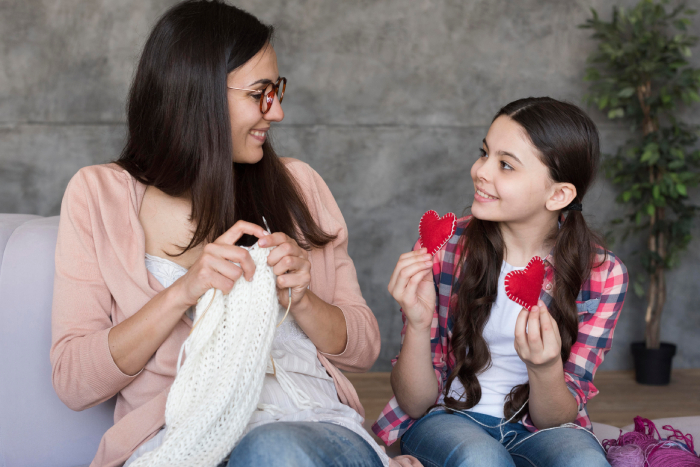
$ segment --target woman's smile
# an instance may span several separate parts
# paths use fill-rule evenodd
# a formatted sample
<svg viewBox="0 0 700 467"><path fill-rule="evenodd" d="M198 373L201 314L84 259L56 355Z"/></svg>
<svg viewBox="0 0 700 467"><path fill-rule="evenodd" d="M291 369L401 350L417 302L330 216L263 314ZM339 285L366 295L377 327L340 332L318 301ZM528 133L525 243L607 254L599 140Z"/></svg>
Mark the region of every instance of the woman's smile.
<svg viewBox="0 0 700 467"><path fill-rule="evenodd" d="M268 129L254 129L249 132L252 137L262 143L266 140Z"/></svg>

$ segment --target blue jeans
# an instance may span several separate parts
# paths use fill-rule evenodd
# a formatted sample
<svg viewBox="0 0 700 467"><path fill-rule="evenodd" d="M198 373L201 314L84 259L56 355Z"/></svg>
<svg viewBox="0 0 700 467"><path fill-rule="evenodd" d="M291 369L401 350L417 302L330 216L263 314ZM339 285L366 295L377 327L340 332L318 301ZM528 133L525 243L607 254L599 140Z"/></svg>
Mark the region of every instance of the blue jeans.
<svg viewBox="0 0 700 467"><path fill-rule="evenodd" d="M320 422L274 422L257 427L244 436L231 453L227 467L272 466L287 466L302 467L321 466L354 467L382 467L382 462L372 447L359 435L347 428L330 423Z"/></svg>
<svg viewBox="0 0 700 467"><path fill-rule="evenodd" d="M591 433L581 429L569 428L560 428L534 433L529 432L521 423L507 423L500 427L496 426L506 421L492 416L471 412L467 415L456 412L450 414L441 409L425 416L415 423L401 438L401 453L414 456L423 463L425 467L489 466L544 467L610 467L603 450Z"/></svg>

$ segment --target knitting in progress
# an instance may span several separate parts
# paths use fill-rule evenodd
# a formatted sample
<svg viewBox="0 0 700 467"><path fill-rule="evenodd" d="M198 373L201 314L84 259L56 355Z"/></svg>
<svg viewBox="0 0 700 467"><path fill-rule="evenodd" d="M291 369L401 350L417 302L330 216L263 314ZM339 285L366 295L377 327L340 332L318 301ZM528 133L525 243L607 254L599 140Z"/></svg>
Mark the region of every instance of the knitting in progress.
<svg viewBox="0 0 700 467"><path fill-rule="evenodd" d="M267 258L271 249L261 248L256 244L249 251L257 268L251 283L240 277L226 297L219 290L211 289L198 301L192 332L183 345L186 358L182 367L178 358L178 372L169 392L165 412L167 430L162 445L135 460L131 467L180 466L216 466L230 453L242 436L252 414L256 410L268 364L272 364L270 354L279 309L274 274L271 267L267 265Z"/></svg>

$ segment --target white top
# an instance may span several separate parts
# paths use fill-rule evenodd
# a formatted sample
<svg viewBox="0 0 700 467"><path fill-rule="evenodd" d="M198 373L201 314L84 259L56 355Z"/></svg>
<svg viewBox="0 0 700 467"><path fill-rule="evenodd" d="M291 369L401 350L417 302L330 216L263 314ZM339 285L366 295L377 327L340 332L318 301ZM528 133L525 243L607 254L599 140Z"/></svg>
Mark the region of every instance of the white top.
<svg viewBox="0 0 700 467"><path fill-rule="evenodd" d="M263 424L278 421L305 421L328 422L343 426L358 434L374 448L386 467L390 460L361 424L365 420L353 409L339 401L334 382L318 359L316 347L289 314L281 326L276 329L271 354L277 370L282 369L292 382L293 389L301 392L301 399L313 401L311 407L304 403L302 408L298 407L299 393L292 397L281 386L276 376L270 373L266 374L257 410L253 413L245 433ZM187 272L185 268L169 260L146 254L146 267L166 289ZM156 436L139 447L123 466L128 467L136 458L158 447L162 443L167 427L161 430ZM286 310L280 307L278 320L282 320ZM192 317L193 310L189 309L188 316Z"/></svg>
<svg viewBox="0 0 700 467"><path fill-rule="evenodd" d="M187 272L187 269L180 265L174 262L157 256L153 256L146 253L145 258L146 269L159 281L164 288L168 288L177 280ZM192 321L194 318L195 307L191 307L186 312L186 314Z"/></svg>
<svg viewBox="0 0 700 467"><path fill-rule="evenodd" d="M489 319L484 329L483 334L490 351L492 363L488 369L477 376L482 392L482 396L478 404L468 410L500 418L504 418L504 406L506 397L514 387L528 381L528 377L526 365L517 354L514 345L514 335L516 322L522 306L514 302L507 297L504 283L506 275L511 271L526 269L513 267L504 261L499 278L497 298L492 307ZM464 388L458 378L452 382L450 394L454 399L463 400L464 394ZM440 403L444 402L444 394L440 399Z"/></svg>

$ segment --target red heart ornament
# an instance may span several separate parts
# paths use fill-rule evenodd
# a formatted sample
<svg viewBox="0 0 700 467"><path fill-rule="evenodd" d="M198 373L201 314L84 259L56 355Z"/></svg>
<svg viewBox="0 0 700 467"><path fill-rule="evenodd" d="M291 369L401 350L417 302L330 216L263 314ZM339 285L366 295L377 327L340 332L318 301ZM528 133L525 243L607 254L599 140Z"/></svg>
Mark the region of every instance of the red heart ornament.
<svg viewBox="0 0 700 467"><path fill-rule="evenodd" d="M452 213L446 213L441 219L436 211L431 210L422 215L419 225L419 231L421 246L427 248L429 254L433 255L441 249L454 234L456 230L456 216Z"/></svg>
<svg viewBox="0 0 700 467"><path fill-rule="evenodd" d="M540 257L534 256L530 261L524 270L518 270L512 271L505 276L505 288L507 296L513 301L524 307L529 311L532 307L537 305L540 295L545 274L544 263Z"/></svg>

